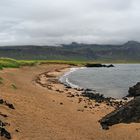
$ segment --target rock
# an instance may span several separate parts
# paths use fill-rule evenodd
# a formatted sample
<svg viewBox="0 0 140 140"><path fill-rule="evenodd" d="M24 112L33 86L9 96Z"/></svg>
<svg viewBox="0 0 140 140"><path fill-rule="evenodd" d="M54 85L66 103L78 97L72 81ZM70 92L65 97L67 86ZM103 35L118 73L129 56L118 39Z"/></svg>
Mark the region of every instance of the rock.
<svg viewBox="0 0 140 140"><path fill-rule="evenodd" d="M0 127L6 126L7 125L0 120Z"/></svg>
<svg viewBox="0 0 140 140"><path fill-rule="evenodd" d="M67 85L64 86L69 89L71 88L71 86Z"/></svg>
<svg viewBox="0 0 140 140"><path fill-rule="evenodd" d="M85 89L81 88L76 88L77 91L83 91Z"/></svg>
<svg viewBox="0 0 140 140"><path fill-rule="evenodd" d="M77 109L77 111L84 112L84 109L80 108L82 109Z"/></svg>
<svg viewBox="0 0 140 140"><path fill-rule="evenodd" d="M129 99L127 97L123 97L122 99L127 101Z"/></svg>
<svg viewBox="0 0 140 140"><path fill-rule="evenodd" d="M95 104L96 107L101 105L99 105L99 104Z"/></svg>
<svg viewBox="0 0 140 140"><path fill-rule="evenodd" d="M63 105L62 101L60 104L61 105Z"/></svg>
<svg viewBox="0 0 140 140"><path fill-rule="evenodd" d="M17 129L14 131L19 132L19 130Z"/></svg>
<svg viewBox="0 0 140 140"><path fill-rule="evenodd" d="M3 104L4 102L4 100L2 99L0 99L0 104Z"/></svg>
<svg viewBox="0 0 140 140"><path fill-rule="evenodd" d="M75 96L79 97L81 95L77 94Z"/></svg>
<svg viewBox="0 0 140 140"><path fill-rule="evenodd" d="M114 66L115 65L111 64L106 66L107 68L114 67Z"/></svg>
<svg viewBox="0 0 140 140"><path fill-rule="evenodd" d="M94 100L99 103L103 102L106 98L101 94L97 93L94 92L94 91L87 89L83 92L82 92L81 96L86 97L87 97L92 100Z"/></svg>
<svg viewBox="0 0 140 140"><path fill-rule="evenodd" d="M12 109L15 109L13 105L14 104L7 103L5 100L5 105Z"/></svg>
<svg viewBox="0 0 140 140"><path fill-rule="evenodd" d="M123 106L118 109L117 109L104 117L99 121L103 129L108 129L110 125L111 126L119 123L130 123L134 122L136 123L140 123L140 96L139 96L135 98Z"/></svg>
<svg viewBox="0 0 140 140"><path fill-rule="evenodd" d="M84 106L84 108L87 108L87 106Z"/></svg>
<svg viewBox="0 0 140 140"><path fill-rule="evenodd" d="M93 92L93 90L92 89L88 89L88 88L83 91L88 92Z"/></svg>
<svg viewBox="0 0 140 140"><path fill-rule="evenodd" d="M128 92L128 94L129 92L128 97L133 97L140 96L140 82L137 83L137 84L132 87L130 87Z"/></svg>
<svg viewBox="0 0 140 140"><path fill-rule="evenodd" d="M108 65L102 64L95 63L97 64L89 63L84 66L89 67L108 67L106 68L114 67L114 65L112 64Z"/></svg>
<svg viewBox="0 0 140 140"><path fill-rule="evenodd" d="M0 115L6 118L7 117L9 117L7 115L0 112Z"/></svg>
<svg viewBox="0 0 140 140"><path fill-rule="evenodd" d="M56 90L57 92L61 93L65 92L63 90L57 89Z"/></svg>
<svg viewBox="0 0 140 140"><path fill-rule="evenodd" d="M78 103L81 103L83 99L82 98L78 98Z"/></svg>
<svg viewBox="0 0 140 140"><path fill-rule="evenodd" d="M66 97L68 97L73 98L71 97L76 97L72 94L71 94Z"/></svg>
<svg viewBox="0 0 140 140"><path fill-rule="evenodd" d="M0 128L0 134L3 138L4 137L8 139L11 139L11 135L5 128L1 127Z"/></svg>

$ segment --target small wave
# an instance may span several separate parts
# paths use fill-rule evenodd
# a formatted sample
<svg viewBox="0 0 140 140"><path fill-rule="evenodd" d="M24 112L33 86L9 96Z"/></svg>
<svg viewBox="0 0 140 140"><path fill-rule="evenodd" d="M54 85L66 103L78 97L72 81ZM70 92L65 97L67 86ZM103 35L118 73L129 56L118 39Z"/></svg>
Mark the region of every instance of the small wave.
<svg viewBox="0 0 140 140"><path fill-rule="evenodd" d="M68 80L68 79L67 77L66 80L67 85L73 88L79 88L77 89L82 88L77 85L72 83Z"/></svg>
<svg viewBox="0 0 140 140"><path fill-rule="evenodd" d="M60 82L73 88L82 88L78 86L79 85L73 84L73 83L69 81L68 76L72 73L80 69L84 69L87 67L81 67L79 68L71 68L70 71L66 72L64 75L59 78L59 80Z"/></svg>

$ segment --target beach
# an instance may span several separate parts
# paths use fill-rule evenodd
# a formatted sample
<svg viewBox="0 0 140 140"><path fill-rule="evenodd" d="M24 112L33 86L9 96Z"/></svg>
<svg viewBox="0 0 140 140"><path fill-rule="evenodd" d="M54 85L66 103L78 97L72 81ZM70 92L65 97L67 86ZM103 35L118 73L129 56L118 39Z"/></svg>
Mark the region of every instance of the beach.
<svg viewBox="0 0 140 140"><path fill-rule="evenodd" d="M10 68L0 71L0 76L3 80L3 82L0 86L0 97L8 102L13 104L15 109L12 110L5 106L0 105L0 112L9 116L5 118L0 116L3 121L4 121L10 124L5 127L11 134L13 140L119 140L138 140L140 137L140 124L136 123L126 124L120 124L112 126L109 130L103 130L99 122L98 121L104 116L114 110L114 107L108 106L104 103L98 103L93 100L92 101L85 97L80 97L80 91L71 88L67 88L62 84L58 80L58 76L59 77L69 70L72 66L64 64L44 64L31 67L23 67L15 69Z"/></svg>

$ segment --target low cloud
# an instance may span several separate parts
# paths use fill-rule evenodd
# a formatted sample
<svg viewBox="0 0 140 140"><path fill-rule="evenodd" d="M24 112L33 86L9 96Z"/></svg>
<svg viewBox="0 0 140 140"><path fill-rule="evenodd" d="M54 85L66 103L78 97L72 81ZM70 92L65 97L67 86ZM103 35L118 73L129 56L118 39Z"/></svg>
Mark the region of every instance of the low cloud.
<svg viewBox="0 0 140 140"><path fill-rule="evenodd" d="M140 1L136 0L119 0L115 1L111 0L88 0L90 1L82 0L21 0L1 0L0 3L0 45L37 44L41 45L50 44L56 44L69 43L73 41L81 42L86 43L122 43L129 40L135 40L140 41L140 8L139 10Z"/></svg>

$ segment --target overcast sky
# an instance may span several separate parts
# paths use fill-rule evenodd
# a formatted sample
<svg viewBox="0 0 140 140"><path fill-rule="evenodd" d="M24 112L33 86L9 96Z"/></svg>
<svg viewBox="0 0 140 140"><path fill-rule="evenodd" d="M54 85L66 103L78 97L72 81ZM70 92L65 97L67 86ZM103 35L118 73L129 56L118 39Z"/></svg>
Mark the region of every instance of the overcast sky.
<svg viewBox="0 0 140 140"><path fill-rule="evenodd" d="M37 44L43 45L48 44L54 44L69 43L74 41L78 42L87 43L122 43L129 40L133 40L140 41L140 0L0 0L0 45Z"/></svg>

